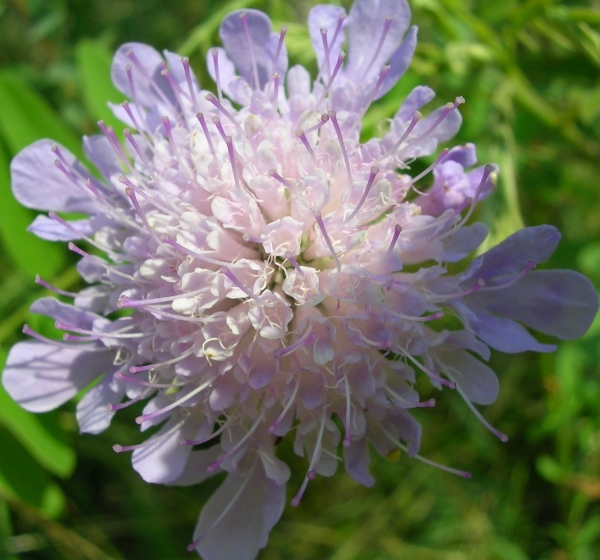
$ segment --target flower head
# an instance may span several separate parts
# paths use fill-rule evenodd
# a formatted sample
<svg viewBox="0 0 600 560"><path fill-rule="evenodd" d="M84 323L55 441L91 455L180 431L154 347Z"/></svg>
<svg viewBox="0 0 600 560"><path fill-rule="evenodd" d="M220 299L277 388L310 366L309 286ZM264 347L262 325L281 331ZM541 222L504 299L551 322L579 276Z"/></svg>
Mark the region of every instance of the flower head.
<svg viewBox="0 0 600 560"><path fill-rule="evenodd" d="M230 473L203 510L190 547L209 560L254 558L283 511L289 468L275 454L276 441L293 430L296 453L308 459L306 478L290 502L297 506L311 478L334 474L340 450L349 476L370 487L368 443L382 456L399 447L417 459L422 430L409 409L435 405L434 399L422 402L414 387L416 374L427 376L435 387L455 389L484 424L504 441L507 437L488 424L474 405L492 403L500 391L496 375L486 364L492 347L505 352L552 351L552 345L538 343L525 326L568 340L585 333L599 307L591 283L577 272L532 270L550 256L560 237L551 225L524 229L470 263L461 274L449 274L447 264L463 261L487 236L485 225L468 223L474 208L494 187L496 166L477 166L473 144L442 150L425 172L410 176L410 162L433 153L459 130L461 97L422 116L421 110L434 99L431 88L415 87L396 113L385 136L360 143L361 120L372 101L384 95L406 71L415 49L417 31L405 0L357 0L348 14L338 6L316 6L309 15L309 28L320 71L314 82L301 65L289 69L283 31L274 33L267 15L254 10L235 11L224 19L220 32L224 48L211 49L206 60L218 94L201 90L187 59L140 44L125 44L117 51L111 71L115 84L130 100L112 108L126 126L122 145L111 128L99 123L103 134L83 139L86 154L104 177L98 181L64 148L44 139L23 150L12 162L13 191L22 205L50 212L35 219L30 229L44 239L66 241L81 258L77 267L89 287L76 294L72 305L47 297L34 302L32 311L52 317L65 333L63 342L49 340L25 327L33 339L16 344L9 355L2 383L24 408L39 412L55 408L98 379L76 407L81 432L101 433L118 410L142 400L147 402L137 421L142 431L160 426L146 441L114 446L116 452L132 451L133 466L148 483L192 485L221 470ZM438 325L445 314L458 318L462 327L451 331ZM89 219L67 221L55 213L80 212ZM72 241L84 241L101 252L81 248ZM468 478L467 472L441 467Z"/></svg>

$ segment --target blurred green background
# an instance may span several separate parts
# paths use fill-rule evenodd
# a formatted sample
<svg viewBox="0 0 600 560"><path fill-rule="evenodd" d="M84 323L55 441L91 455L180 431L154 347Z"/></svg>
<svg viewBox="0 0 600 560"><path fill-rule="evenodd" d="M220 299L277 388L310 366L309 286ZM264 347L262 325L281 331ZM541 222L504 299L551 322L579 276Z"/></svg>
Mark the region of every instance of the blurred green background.
<svg viewBox="0 0 600 560"><path fill-rule="evenodd" d="M493 356L492 362L501 380L500 400L484 410L485 416L511 439L502 445L476 421L459 397L446 390L437 407L418 415L424 427L423 456L473 472L473 480L466 481L402 457L374 458L372 468L378 483L369 491L339 472L333 479L316 478L298 509L287 507L260 559L403 560L595 560L600 556L600 321L581 340L562 344L554 355ZM420 40L411 69L391 93L373 107L366 121L365 138L377 132L379 121L393 114L410 88L423 83L435 89L442 103L462 94L468 102L461 108L465 122L455 143L476 142L481 162L496 162L502 167L498 189L480 208L478 217L493 229L488 243L493 245L523 225L554 224L563 231L563 241L548 266L580 269L600 286L600 2L539 0L412 0L411 5ZM213 87L204 70L204 54L217 42L216 33L222 17L232 9L251 6L268 11L276 26L289 25L287 44L291 60L315 68L304 21L312 2L285 0L252 0L217 3L199 0L0 0L0 360L4 360L24 321L43 331L49 328L27 312L30 302L44 293L33 281L36 272L66 290L80 287L72 256L63 245L43 242L24 231L34 215L17 204L10 193L8 162L15 153L38 138L52 137L80 155L80 135L95 133L97 119L115 122L105 104L124 100L109 82L110 53L124 41L140 41L188 55L204 87ZM23 411L0 388L0 559L132 559L159 560L194 558L186 552L201 506L221 480L217 477L197 487L182 489L148 485L131 469L128 454L113 454L111 444L138 441L134 406L119 413L108 431L100 436L78 436L73 403L51 413L33 416ZM284 442L280 454L293 465L292 487L299 486L307 466Z"/></svg>

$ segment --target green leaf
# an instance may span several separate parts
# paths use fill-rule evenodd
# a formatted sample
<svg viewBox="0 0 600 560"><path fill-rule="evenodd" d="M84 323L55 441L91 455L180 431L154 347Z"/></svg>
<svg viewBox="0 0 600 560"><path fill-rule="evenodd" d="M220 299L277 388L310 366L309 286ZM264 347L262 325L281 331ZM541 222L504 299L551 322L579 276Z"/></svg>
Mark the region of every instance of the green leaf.
<svg viewBox="0 0 600 560"><path fill-rule="evenodd" d="M79 158L83 160L83 153L80 140L62 122L45 100L32 88L10 71L2 71L0 77L0 131L13 155L35 141L44 138L49 138L63 145Z"/></svg>
<svg viewBox="0 0 600 560"><path fill-rule="evenodd" d="M75 465L75 454L72 448L55 437L44 425L44 419L50 420L52 413L43 416L35 415L24 410L7 394L0 384L0 424L4 425L12 434L42 466L57 475L65 477L71 474ZM2 348L0 352L0 363L3 369L7 354L6 350ZM1 447L3 456L5 450Z"/></svg>
<svg viewBox="0 0 600 560"><path fill-rule="evenodd" d="M65 259L65 250L62 246L40 239L26 230L35 217L35 213L19 204L12 194L8 169L8 158L0 145L0 201L0 236L4 250L9 254L15 264L25 273L32 276L38 273L42 276L48 278L53 278L62 267Z"/></svg>
<svg viewBox="0 0 600 560"><path fill-rule="evenodd" d="M113 86L110 74L112 59L112 53L102 42L88 39L79 42L76 47L76 55L84 101L87 108L92 117L97 120L103 119L107 125L112 125L118 133L125 126L114 115L107 102L119 103L124 99L124 95Z"/></svg>

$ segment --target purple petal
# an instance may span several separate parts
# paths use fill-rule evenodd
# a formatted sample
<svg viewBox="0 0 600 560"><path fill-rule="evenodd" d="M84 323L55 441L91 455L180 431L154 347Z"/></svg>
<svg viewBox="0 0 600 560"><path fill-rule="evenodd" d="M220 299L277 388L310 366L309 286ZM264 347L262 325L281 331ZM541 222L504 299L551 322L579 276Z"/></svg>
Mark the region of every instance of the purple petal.
<svg viewBox="0 0 600 560"><path fill-rule="evenodd" d="M406 37L400 46L394 53L389 63L390 69L388 73L384 79L380 89L375 97L376 100L388 93L397 82L404 74L410 65L416 48L418 30L417 26L412 26Z"/></svg>
<svg viewBox="0 0 600 560"><path fill-rule="evenodd" d="M510 276L520 273L527 265L530 260L538 264L546 261L554 251L561 237L560 232L554 227L549 224L521 229L473 261L462 279L470 279L474 277L481 278L489 285L500 284L510 280Z"/></svg>
<svg viewBox="0 0 600 560"><path fill-rule="evenodd" d="M124 383L116 381L110 373L88 392L77 405L76 416L80 431L82 433L98 434L108 428L115 413L108 410L108 405L115 405L120 402L125 392L125 387Z"/></svg>
<svg viewBox="0 0 600 560"><path fill-rule="evenodd" d="M327 31L327 38L329 53L329 68L333 69L341 51L345 35L344 30L349 22L347 18L343 20L342 27L336 37L335 33L341 17L346 15L344 8L338 6L324 5L317 5L311 9L308 18L308 27L313 49L317 57L317 61L320 69L324 69L325 53L323 40L321 32L322 28Z"/></svg>
<svg viewBox="0 0 600 560"><path fill-rule="evenodd" d="M158 432L147 441L145 446L137 449L132 453L132 466L146 482L163 484L171 482L179 478L184 471L192 446L179 445L179 439L184 438L193 439L196 435L192 422L177 427L181 422L180 417L172 417Z"/></svg>
<svg viewBox="0 0 600 560"><path fill-rule="evenodd" d="M11 163L12 188L15 197L23 206L40 210L63 212L79 212L87 214L94 214L98 211L95 202L83 183L90 175L86 168L64 147L57 145L62 155L68 164L73 167L81 186L79 188L56 167L55 162L58 158L51 148L57 143L47 139L42 139L25 148L15 156Z"/></svg>
<svg viewBox="0 0 600 560"><path fill-rule="evenodd" d="M183 57L182 56L164 49L163 53L169 67L171 74L175 80L188 95L189 93L189 88L183 62L182 63ZM200 90L199 83L191 67L190 66L190 71L193 89L197 94Z"/></svg>
<svg viewBox="0 0 600 560"><path fill-rule="evenodd" d="M588 330L598 310L598 297L594 287L588 278L577 272L569 270L538 270L529 272L515 284L504 290L475 293L471 297L477 306L491 313L517 320L538 331L568 340L580 337Z"/></svg>
<svg viewBox="0 0 600 560"><path fill-rule="evenodd" d="M370 456L367 444L367 438L365 437L357 441L352 441L350 447L344 447L344 462L346 470L350 477L357 482L367 487L372 487L375 483L375 479L370 473L368 468L370 461Z"/></svg>
<svg viewBox="0 0 600 560"><path fill-rule="evenodd" d="M81 310L73 306L63 303L52 297L45 297L34 301L30 308L31 312L48 316L65 324L71 326L88 330L92 330L94 322L98 319L107 320L100 316L90 312Z"/></svg>
<svg viewBox="0 0 600 560"><path fill-rule="evenodd" d="M461 228L448 238L444 239L444 260L448 262L457 262L463 259L472 251L479 247L488 235L488 229L486 225L482 223L475 223L473 225Z"/></svg>
<svg viewBox="0 0 600 560"><path fill-rule="evenodd" d="M436 353L438 358L443 365L442 370L448 370L451 376L470 401L476 404L488 405L492 403L497 399L499 392L499 384L497 376L493 370L476 358L467 352L437 349Z"/></svg>
<svg viewBox="0 0 600 560"><path fill-rule="evenodd" d="M66 227L59 222L44 215L38 215L26 230L33 233L39 238L51 241L70 241L80 239L83 235L92 236L94 232L88 219L67 222L73 227L82 234L79 235Z"/></svg>
<svg viewBox="0 0 600 560"><path fill-rule="evenodd" d="M519 353L527 351L546 352L552 352L556 349L556 345L543 344L538 342L525 328L515 321L508 318L495 316L481 311L477 311L478 322L472 322L470 326L477 336L487 344L492 347L505 353Z"/></svg>
<svg viewBox="0 0 600 560"><path fill-rule="evenodd" d="M262 89L272 76L274 71L272 58L267 49L271 36L271 22L267 15L257 10L248 9L235 11L229 14L223 21L220 28L219 34L226 51L241 77L245 79L254 89ZM244 21L244 14L246 14L247 29ZM255 77L255 70L259 74Z"/></svg>
<svg viewBox="0 0 600 560"><path fill-rule="evenodd" d="M76 347L70 348L56 346L36 341L25 341L16 344L9 353L3 375L3 385L12 398L28 411L35 412L46 412L59 406L74 396L100 375L109 371L112 365L113 355L112 351L94 352L82 350Z"/></svg>
<svg viewBox="0 0 600 560"><path fill-rule="evenodd" d="M365 83L378 76L382 68L390 58L400 43L410 23L411 13L407 2L403 0L356 0L350 10L350 22L348 28L348 62L345 74L357 84ZM387 16L393 18L388 32L379 53L376 53L384 28Z"/></svg>
<svg viewBox="0 0 600 560"><path fill-rule="evenodd" d="M95 165L105 178L109 179L114 174L122 175L123 171L116 155L107 138L103 135L96 135L92 136L83 136L83 146L86 157ZM119 109L126 115L124 109L118 104ZM126 121L133 127L133 123L129 123L129 116Z"/></svg>
<svg viewBox="0 0 600 560"><path fill-rule="evenodd" d="M161 75L161 65L163 59L159 52L152 47L141 43L126 43L119 48L115 54L111 69L112 80L116 87L129 98L147 108L151 108L157 105L163 105L167 107L174 107L176 103L173 91L167 79ZM128 68L131 68L133 91L127 72Z"/></svg>
<svg viewBox="0 0 600 560"><path fill-rule="evenodd" d="M265 477L260 466L256 463L242 474L231 473L213 495L204 507L194 533L194 538L203 537L196 549L204 560L254 560L263 544L266 544L266 535L271 527L276 523L283 508L282 501L284 497L283 491Z"/></svg>
<svg viewBox="0 0 600 560"><path fill-rule="evenodd" d="M227 55L224 49L220 48L212 48L207 54L207 71L216 84L217 78L215 67L215 60L212 52L217 53L217 62L219 73L219 84L224 94L232 100L241 104L248 104L250 100L251 88L244 79L237 76L235 72L235 67Z"/></svg>
<svg viewBox="0 0 600 560"><path fill-rule="evenodd" d="M444 162L449 161L453 161L461 165L465 169L469 168L477 163L476 150L475 144L468 143L463 146L456 146L451 149L441 161Z"/></svg>
<svg viewBox="0 0 600 560"><path fill-rule="evenodd" d="M394 415L390 417L391 422L399 430L399 439L400 439L406 442L408 449L408 456L413 457L417 454L420 447L422 428L420 424L409 413L404 410L395 410Z"/></svg>
<svg viewBox="0 0 600 560"><path fill-rule="evenodd" d="M302 65L296 65L291 68L286 77L287 83L287 88L290 98L295 95L308 96L311 91L311 77L307 70Z"/></svg>
<svg viewBox="0 0 600 560"><path fill-rule="evenodd" d="M223 450L219 444L209 448L191 452L184 468L179 477L165 484L172 486L188 486L195 485L205 480L216 473L208 472L207 468L216 461L223 455Z"/></svg>
<svg viewBox="0 0 600 560"><path fill-rule="evenodd" d="M410 122L414 115L415 111L417 111L422 107L432 101L435 97L435 92L430 88L426 86L417 86L410 92L402 104L400 108L394 117L394 121L398 120L404 123Z"/></svg>

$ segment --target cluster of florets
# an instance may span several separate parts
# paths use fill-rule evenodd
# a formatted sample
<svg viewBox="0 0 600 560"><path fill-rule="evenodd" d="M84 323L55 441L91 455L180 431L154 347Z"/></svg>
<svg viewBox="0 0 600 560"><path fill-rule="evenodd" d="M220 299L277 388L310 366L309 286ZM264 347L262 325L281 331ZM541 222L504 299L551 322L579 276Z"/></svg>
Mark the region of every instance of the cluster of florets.
<svg viewBox="0 0 600 560"><path fill-rule="evenodd" d="M49 297L35 301L31 311L51 316L65 333L63 342L50 340L26 327L33 340L18 343L10 353L2 381L10 394L27 409L39 412L55 408L97 379L76 408L81 431L95 434L107 428L116 411L147 399L138 421L142 431L161 425L149 439L133 445L114 445L117 452L133 450L133 466L147 482L191 485L220 470L230 474L205 507L190 547L209 560L254 558L282 513L290 468L275 455L276 441L293 430L296 454L308 457L307 475L291 501L297 506L310 478L333 475L342 456L348 474L363 485L372 485L368 444L383 456L398 448L419 459L421 429L409 410L436 404L433 399L422 402L414 387L416 373L427 376L435 387L455 389L489 430L506 439L486 422L473 405L493 403L499 393L497 376L485 363L492 347L505 352L553 350L531 336L522 324L564 339L582 335L595 315L596 297L589 281L573 271L531 271L554 251L560 234L550 225L524 229L470 263L462 274L450 275L445 265L465 259L487 236L484 224L468 224L474 208L494 187L496 166L477 166L473 144L442 150L428 169L412 178L408 173L413 159L432 154L460 128L459 98L422 116L420 110L434 98L432 89L417 86L402 104L384 136L360 143L361 120L372 101L387 93L409 66L416 44L416 27L409 28L410 12L405 0L357 0L348 14L338 6L316 6L309 15L309 28L320 71L315 81L301 65L289 69L283 30L274 34L268 16L252 9L227 15L219 31L224 46L208 53L208 70L216 82L217 95L200 89L187 59L140 44L126 44L118 50L111 69L115 85L131 99L112 109L127 126L122 145L111 128L99 123L103 134L84 139L85 153L105 178L97 181L68 151L46 139L23 150L12 163L13 190L23 205L51 212L36 219L30 229L44 239L63 240L82 257L77 268L89 286L76 294L60 291L39 278L38 283L74 299L72 306ZM458 319L462 328L447 331L439 323L446 314ZM66 221L57 212L80 212L90 219ZM87 251L73 242L87 241Z"/></svg>

